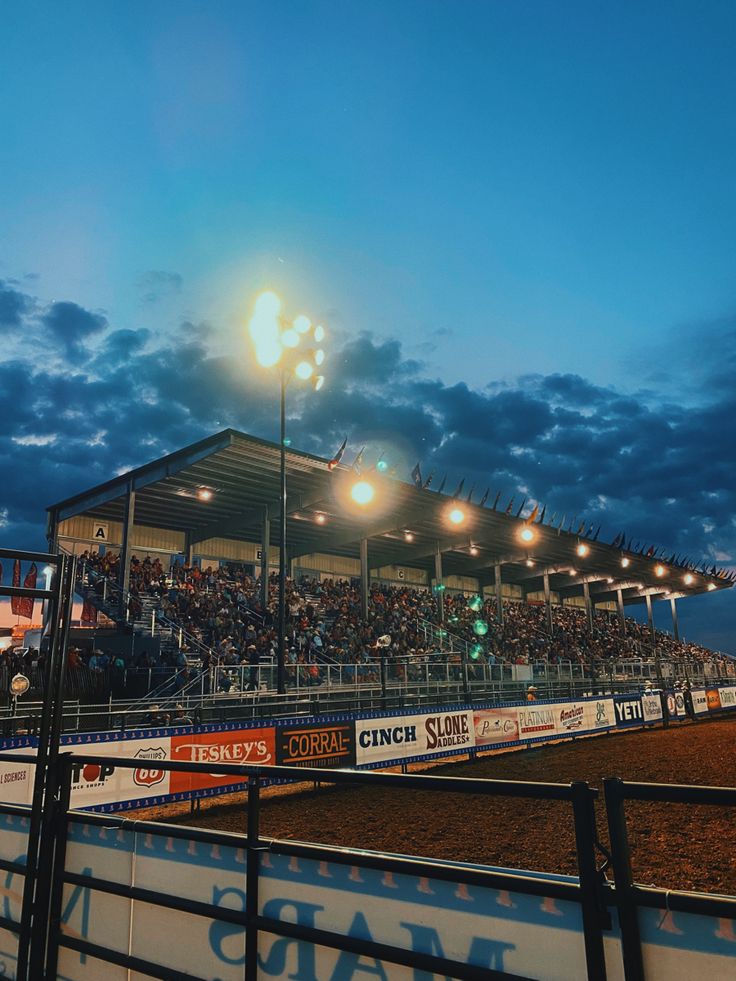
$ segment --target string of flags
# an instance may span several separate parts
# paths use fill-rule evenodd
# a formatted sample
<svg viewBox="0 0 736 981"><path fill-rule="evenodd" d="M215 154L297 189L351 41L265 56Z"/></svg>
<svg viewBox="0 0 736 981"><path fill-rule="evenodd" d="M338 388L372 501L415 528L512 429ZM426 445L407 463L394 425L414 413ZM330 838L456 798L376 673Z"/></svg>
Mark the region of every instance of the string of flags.
<svg viewBox="0 0 736 981"><path fill-rule="evenodd" d="M580 522L575 514L568 523L566 513L553 512L547 523L547 505L536 501L524 517L524 512L528 499L526 495L514 512L516 495L512 494L504 509L501 503L503 491L497 490L489 509L522 520L527 524L545 525L560 534L569 534L595 542L599 540L602 524L588 523L584 517ZM665 547L636 540L621 530L610 543L611 547L632 555L663 562L686 571L696 572L732 583L736 582L736 570L720 568L714 563L695 561L688 556L676 552L667 556ZM411 478L417 489L428 490L433 482L436 473L434 469L424 480L419 461L411 471ZM347 436L327 466L331 471L341 462L347 445ZM358 474L363 473L364 445L357 455L351 468ZM395 474L396 468L389 468L380 454L377 464L368 469ZM465 486L465 478L462 478L451 496L453 500L460 498ZM489 486L483 494L477 506L485 508L493 490ZM445 472L435 492L439 496L444 492L448 476ZM476 484L472 484L464 500L470 504L476 489Z"/></svg>

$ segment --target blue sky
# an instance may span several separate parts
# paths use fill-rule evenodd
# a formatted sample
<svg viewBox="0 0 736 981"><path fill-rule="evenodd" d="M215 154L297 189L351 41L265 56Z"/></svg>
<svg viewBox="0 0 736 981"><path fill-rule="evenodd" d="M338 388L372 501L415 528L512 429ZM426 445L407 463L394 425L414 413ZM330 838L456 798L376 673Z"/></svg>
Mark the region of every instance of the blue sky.
<svg viewBox="0 0 736 981"><path fill-rule="evenodd" d="M612 538L623 527L728 563L736 546L732 371L736 358L736 134L734 120L736 9L732 3L619 4L454 2L40 3L7 1L3 6L4 47L0 68L0 294L5 442L5 535L35 535L45 503L89 482L89 466L104 476L226 424L273 436L263 383L251 375L242 327L253 293L267 285L332 328L337 360L325 398L293 423L302 443L327 444L345 430L361 443L367 405L381 393L388 427L402 405L405 451L462 473L478 471L537 496L556 495L561 509L598 510ZM734 602L726 596L693 606L693 629L720 646L736 647ZM18 407L28 387L51 392L45 404ZM42 488L18 473L18 465L45 468Z"/></svg>

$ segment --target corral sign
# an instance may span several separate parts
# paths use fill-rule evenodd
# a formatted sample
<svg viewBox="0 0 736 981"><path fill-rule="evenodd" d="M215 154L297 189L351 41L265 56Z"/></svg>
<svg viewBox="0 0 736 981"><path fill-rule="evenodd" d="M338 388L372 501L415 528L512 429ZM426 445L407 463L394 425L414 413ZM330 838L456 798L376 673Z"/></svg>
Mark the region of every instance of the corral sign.
<svg viewBox="0 0 736 981"><path fill-rule="evenodd" d="M276 738L276 747L277 763L281 765L331 767L353 767L356 761L354 723L349 721L327 725L289 725L278 728Z"/></svg>

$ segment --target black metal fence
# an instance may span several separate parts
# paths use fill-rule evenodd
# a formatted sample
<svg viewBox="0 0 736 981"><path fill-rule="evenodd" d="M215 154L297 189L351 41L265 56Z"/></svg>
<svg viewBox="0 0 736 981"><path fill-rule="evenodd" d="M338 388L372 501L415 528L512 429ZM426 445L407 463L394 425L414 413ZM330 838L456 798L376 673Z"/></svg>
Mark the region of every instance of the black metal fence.
<svg viewBox="0 0 736 981"><path fill-rule="evenodd" d="M612 778L603 782L611 850L596 839L595 805L600 793L583 782L560 784L310 768L308 778L323 784L352 785L567 803L574 832L578 879L553 879L533 872L502 871L307 843L266 838L260 832L261 789L267 784L306 780L301 767L218 764L218 773L247 778L247 834L236 835L136 820L135 831L141 834L243 848L247 857L244 873L245 909L240 911L183 897L172 892L129 885L66 869L66 849L71 823L110 829L132 827L129 820L69 809L73 770L83 764L106 766L111 758L84 754L61 754L49 780L55 803L49 822L44 826L41 847L46 858L25 882L25 892L35 897L19 924L0 916L0 926L19 935L19 963L28 964L24 979L55 979L60 947L159 979L197 979L195 975L72 935L62 929L62 899L65 885L121 897L241 927L245 934L244 979L256 979L258 940L260 932L372 958L456 979L503 978L520 980L520 976L388 944L267 916L260 910L259 891L262 858L266 853L333 863L565 901L579 905L581 911L586 970L588 981L605 981L604 941L613 929L611 910L617 909L626 981L643 981L642 941L639 932L639 908L646 907L736 919L736 899L639 885L633 881L624 810L625 800L638 800L736 806L736 789L631 783ZM212 771L212 764L157 761L158 768L195 774ZM0 869L22 876L26 871L22 863L2 861ZM141 760L115 758L115 768L137 768ZM21 814L24 808L0 804L0 813ZM33 758L4 755L0 758L33 762ZM606 876L612 870L615 882Z"/></svg>

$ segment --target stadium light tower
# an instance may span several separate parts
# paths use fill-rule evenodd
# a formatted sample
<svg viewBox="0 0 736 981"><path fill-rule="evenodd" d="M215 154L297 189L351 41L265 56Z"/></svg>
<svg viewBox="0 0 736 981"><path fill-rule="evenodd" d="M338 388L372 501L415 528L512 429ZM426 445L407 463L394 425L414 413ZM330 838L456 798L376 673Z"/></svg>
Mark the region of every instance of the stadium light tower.
<svg viewBox="0 0 736 981"><path fill-rule="evenodd" d="M264 368L278 368L280 380L280 531L277 654L277 690L279 694L285 693L285 627L286 527L287 494L285 452L286 448L286 422L285 405L286 389L292 378L311 383L317 392L321 389L325 380L320 371L325 359L325 352L322 346L326 332L322 325L315 325L304 315L298 316L290 323L281 316L281 301L275 293L268 291L257 296L249 326L249 332L258 363Z"/></svg>

